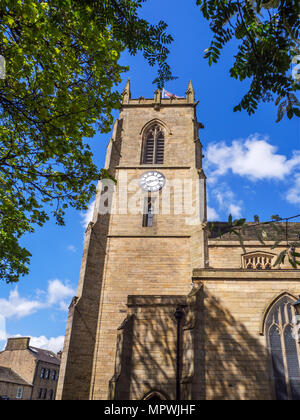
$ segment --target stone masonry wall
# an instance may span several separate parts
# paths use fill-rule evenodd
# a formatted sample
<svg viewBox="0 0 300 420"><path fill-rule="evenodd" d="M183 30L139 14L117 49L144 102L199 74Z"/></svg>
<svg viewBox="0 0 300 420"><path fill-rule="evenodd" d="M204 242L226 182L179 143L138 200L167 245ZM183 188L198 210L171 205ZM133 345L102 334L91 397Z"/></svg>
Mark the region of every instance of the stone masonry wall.
<svg viewBox="0 0 300 420"><path fill-rule="evenodd" d="M203 313L201 329L202 350L198 355L202 372L198 372L199 380L194 391L194 399L274 399L274 385L272 379L271 368L263 328L264 315L274 300L283 293L288 293L296 298L300 292L300 279L298 273L294 271L284 271L264 272L257 277L257 273L252 273L232 271L198 271L194 276L194 282L202 281L203 287Z"/></svg>

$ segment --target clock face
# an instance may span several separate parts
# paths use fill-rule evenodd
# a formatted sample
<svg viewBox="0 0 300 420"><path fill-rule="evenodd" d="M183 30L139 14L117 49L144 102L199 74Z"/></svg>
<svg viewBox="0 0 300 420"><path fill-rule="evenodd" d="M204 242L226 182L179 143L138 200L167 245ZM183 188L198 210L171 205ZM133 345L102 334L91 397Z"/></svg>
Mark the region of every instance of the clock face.
<svg viewBox="0 0 300 420"><path fill-rule="evenodd" d="M155 171L148 171L150 172L145 172L139 179L139 184L142 190L150 192L154 192L160 190L165 184L165 179L164 175L159 172Z"/></svg>

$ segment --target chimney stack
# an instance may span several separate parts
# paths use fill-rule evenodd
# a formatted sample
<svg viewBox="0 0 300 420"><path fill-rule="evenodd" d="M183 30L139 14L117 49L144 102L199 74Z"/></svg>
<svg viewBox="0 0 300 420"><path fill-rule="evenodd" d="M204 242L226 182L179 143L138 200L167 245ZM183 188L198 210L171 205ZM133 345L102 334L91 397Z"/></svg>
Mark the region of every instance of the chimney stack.
<svg viewBox="0 0 300 420"><path fill-rule="evenodd" d="M8 338L8 339L5 350L11 350L9 351L16 350L25 350L29 348L30 337L15 337L11 338Z"/></svg>

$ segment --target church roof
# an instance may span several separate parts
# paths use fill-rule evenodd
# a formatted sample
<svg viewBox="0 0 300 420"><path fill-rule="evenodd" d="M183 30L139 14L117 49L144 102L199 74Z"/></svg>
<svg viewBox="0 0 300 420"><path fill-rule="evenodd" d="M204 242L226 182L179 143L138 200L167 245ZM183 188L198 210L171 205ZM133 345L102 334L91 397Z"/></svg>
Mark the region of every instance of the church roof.
<svg viewBox="0 0 300 420"><path fill-rule="evenodd" d="M257 241L259 236L261 237L263 231L265 232L264 237L264 241L275 241L279 239L279 238L283 241L294 242L299 241L300 237L300 222L279 222L268 224L258 224L253 222L251 223L247 223L248 227L244 231L242 235L244 240L250 240ZM233 233L229 233L228 222L208 222L209 232L209 239L219 239L223 241L238 241L238 237Z"/></svg>

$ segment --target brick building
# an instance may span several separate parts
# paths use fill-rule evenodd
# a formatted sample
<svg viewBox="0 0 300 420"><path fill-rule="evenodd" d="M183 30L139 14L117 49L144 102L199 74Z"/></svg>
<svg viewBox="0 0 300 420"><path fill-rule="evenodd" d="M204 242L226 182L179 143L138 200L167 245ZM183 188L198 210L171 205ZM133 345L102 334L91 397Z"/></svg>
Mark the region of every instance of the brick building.
<svg viewBox="0 0 300 420"><path fill-rule="evenodd" d="M206 218L206 178L202 168L202 146L198 136L202 124L197 121L193 85L189 83L185 98L162 98L159 90L155 92L154 99L132 99L128 81L123 94L123 103L108 146L105 166L118 181L113 188L110 183L99 184L93 219L87 228L77 294L70 306L57 395L57 399L174 399L179 397L185 399L300 399L299 345L293 334L295 321L294 303L300 291L300 274L288 262L274 267L276 256L289 244L297 240L300 232L300 224L290 223L276 228L284 241L272 250L274 232L264 241L259 240L250 227L245 234L245 250L241 248L238 238L227 233L219 237L216 228L208 229ZM181 322L173 316L177 307L183 316Z"/></svg>
<svg viewBox="0 0 300 420"><path fill-rule="evenodd" d="M0 353L0 396L6 396L11 399L54 400L56 392L60 363L60 359L56 354L51 351L30 346L30 337L19 337L17 338L9 338L5 350Z"/></svg>

